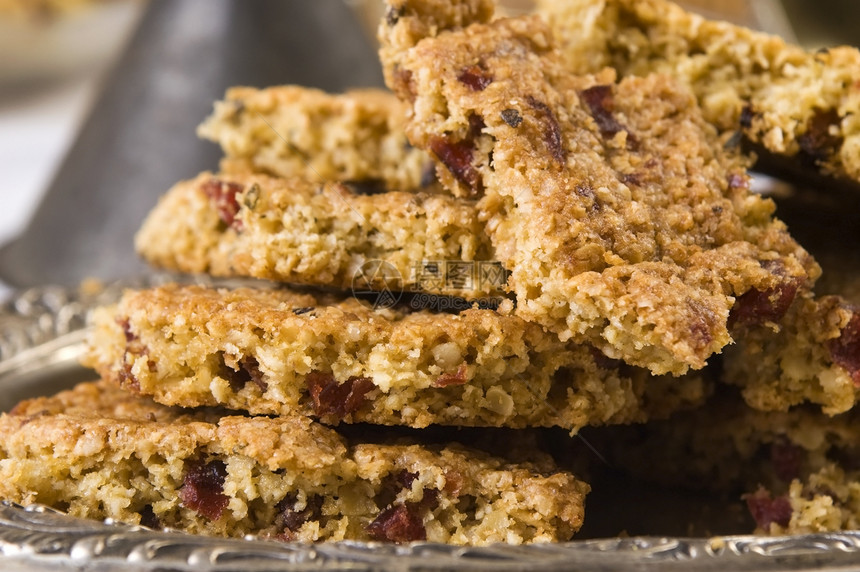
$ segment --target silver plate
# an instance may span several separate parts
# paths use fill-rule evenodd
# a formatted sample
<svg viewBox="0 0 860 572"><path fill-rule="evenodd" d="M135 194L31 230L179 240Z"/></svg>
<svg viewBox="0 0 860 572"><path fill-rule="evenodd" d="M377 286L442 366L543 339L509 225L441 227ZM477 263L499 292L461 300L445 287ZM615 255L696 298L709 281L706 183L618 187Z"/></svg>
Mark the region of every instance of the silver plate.
<svg viewBox="0 0 860 572"><path fill-rule="evenodd" d="M0 503L0 570L6 572L55 570L60 571L213 571L396 570L401 571L460 570L464 571L537 570L746 570L765 571L788 570L843 570L860 568L860 532L852 532L781 537L736 536L709 538L634 537L576 541L547 545L464 548L422 542L404 546L349 542L312 545L255 540L229 540L158 531L116 523L81 520L41 506L22 507L11 503ZM89 313L95 306L116 300L123 286L159 283L171 277L154 277L136 284L115 284L92 295L55 287L36 288L19 293L0 308L0 409L7 410L21 399L48 394L94 376L76 363L82 351Z"/></svg>

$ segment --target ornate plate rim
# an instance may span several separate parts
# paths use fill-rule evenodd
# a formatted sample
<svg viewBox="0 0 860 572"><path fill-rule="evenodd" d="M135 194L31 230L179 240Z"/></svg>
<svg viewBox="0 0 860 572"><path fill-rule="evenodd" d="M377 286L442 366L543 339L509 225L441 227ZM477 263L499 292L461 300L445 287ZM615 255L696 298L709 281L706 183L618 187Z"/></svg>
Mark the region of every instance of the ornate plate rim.
<svg viewBox="0 0 860 572"><path fill-rule="evenodd" d="M739 536L700 538L642 537L575 540L565 543L522 546L457 547L430 543L403 545L351 542L315 544L285 543L254 539L222 539L149 529L109 521L101 522L74 518L43 506L23 506L0 501L0 569L14 571L53 570L119 570L160 571L170 570L266 572L272 570L450 570L477 571L529 569L546 570L668 569L701 570L823 570L856 566L860 558L860 531L773 537ZM113 283L93 291L56 286L42 286L16 292L0 306L0 391L30 375L74 366L82 348L89 315L95 307L115 301L124 288L146 286L190 278L155 274L141 279ZM214 281L206 277L191 277L196 282L231 286L236 281Z"/></svg>

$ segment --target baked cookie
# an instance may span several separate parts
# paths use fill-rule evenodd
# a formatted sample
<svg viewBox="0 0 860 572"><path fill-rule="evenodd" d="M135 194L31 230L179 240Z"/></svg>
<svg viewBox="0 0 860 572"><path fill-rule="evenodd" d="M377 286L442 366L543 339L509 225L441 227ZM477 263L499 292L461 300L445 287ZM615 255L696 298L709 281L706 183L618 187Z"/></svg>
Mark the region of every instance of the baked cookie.
<svg viewBox="0 0 860 572"><path fill-rule="evenodd" d="M787 412L761 412L748 407L733 391L721 391L716 398L699 410L681 413L667 420L636 426L594 429L585 438L606 457L609 463L647 481L677 488L694 489L744 499L759 533L794 534L856 529L860 523L860 474L857 464L860 442L857 410L830 418L810 407L799 407Z"/></svg>
<svg viewBox="0 0 860 572"><path fill-rule="evenodd" d="M118 388L101 382L85 383L53 397L28 400L0 418L0 498L20 503L42 503L81 517L116 520L156 528L165 527L200 534L234 537L250 535L281 540L312 541L334 540L429 541L473 545L501 542L513 544L567 540L581 527L588 485L549 465L515 464L455 445L350 443L332 430L301 416L275 417L220 416L216 411L183 411L135 398Z"/></svg>
<svg viewBox="0 0 860 572"><path fill-rule="evenodd" d="M299 178L273 178L265 175L202 173L192 180L181 182L170 190L148 216L136 236L136 251L152 265L192 273L207 273L217 276L241 276L342 288L411 290L471 296L500 292L505 280L501 266L493 261L489 242L485 237L473 203L449 196L399 192L363 195L340 183L315 183ZM439 269L451 267L467 270L454 276ZM426 268L435 264L435 274Z"/></svg>
<svg viewBox="0 0 860 572"><path fill-rule="evenodd" d="M330 94L317 89L295 86L278 86L263 89L235 87L228 90L224 100L215 103L214 112L198 129L198 135L218 143L225 155L220 168L227 173L258 172L275 176L300 177L316 182L327 181L349 182L365 188L380 191L432 190L437 188L432 161L427 154L410 146L404 132L405 108L393 94L384 90L366 89L349 91L342 94Z"/></svg>
<svg viewBox="0 0 860 572"><path fill-rule="evenodd" d="M723 22L709 20L664 0L539 0L538 9L551 25L569 69L577 73L595 72L605 66L612 66L622 75L644 75L654 72L668 73L692 88L707 120L729 135L738 131L770 153L797 159L828 174L860 181L860 87L855 80L860 74L860 52L852 47L840 47L812 52L786 42L778 37Z"/></svg>
<svg viewBox="0 0 860 572"><path fill-rule="evenodd" d="M428 150L441 162L441 182L465 195L479 197L478 209L499 260L511 273L507 286L516 297L516 315L545 326L562 338L593 344L607 355L661 374L703 367L709 357L731 341L727 324L730 312L753 306L762 322L773 322L818 274L816 263L788 234L784 225L772 217L773 203L750 192L743 158L723 148L714 129L703 120L693 95L666 74L626 78L617 83L611 71L590 76L571 76L540 17L526 16L443 30L438 23L453 19L437 13L425 16L436 3L419 0L390 1L389 12L398 15L380 23L381 55L390 87L413 106L406 132L414 145ZM447 9L456 14L470 3L453 1ZM436 34L419 39L414 30L429 30Z"/></svg>
<svg viewBox="0 0 860 572"><path fill-rule="evenodd" d="M815 287L816 297L803 300L792 308L783 319L781 331L775 333L771 329L745 325L737 334L738 343L725 352L725 381L741 386L750 406L765 410L785 410L804 401L818 404L829 415L846 411L854 406L860 396L860 255L850 242L850 237L856 236L860 217L848 207L851 198L832 193L822 193L800 190L789 196L778 197L779 211L791 225L793 235L810 250L821 264L823 272Z"/></svg>
<svg viewBox="0 0 860 572"><path fill-rule="evenodd" d="M424 427L430 424L501 427L559 426L572 431L586 425L640 421L701 403L709 386L696 374L684 378L656 377L609 359L590 347L563 343L534 324L490 310L472 309L455 314L377 310L355 299L328 300L288 291L241 288L232 290L176 285L140 291L127 291L117 307L98 311L84 364L94 368L104 378L164 404L185 406L220 405L257 414L305 414L330 424L363 422Z"/></svg>

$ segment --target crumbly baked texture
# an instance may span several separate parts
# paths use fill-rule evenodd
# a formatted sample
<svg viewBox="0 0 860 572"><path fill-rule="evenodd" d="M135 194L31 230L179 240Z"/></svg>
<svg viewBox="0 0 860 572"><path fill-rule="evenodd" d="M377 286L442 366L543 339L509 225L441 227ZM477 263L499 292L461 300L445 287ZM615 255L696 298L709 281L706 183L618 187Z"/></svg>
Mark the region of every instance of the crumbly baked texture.
<svg viewBox="0 0 860 572"><path fill-rule="evenodd" d="M553 467L510 463L455 445L350 443L330 429L301 416L265 417L218 416L215 411L188 412L137 399L105 382L85 383L53 397L27 400L0 419L0 498L21 503L42 503L81 517L115 520L157 528L165 527L206 535L242 537L250 534L272 539L306 541L357 539L402 542L422 540L473 545L501 542L513 544L567 540L581 526L588 485Z"/></svg>
<svg viewBox="0 0 860 572"><path fill-rule="evenodd" d="M315 183L299 178L275 178L264 175L202 173L193 180L180 182L170 190L148 216L136 236L136 247L141 256L155 266L193 273L207 273L218 276L243 276L288 282L314 284L350 289L401 289L476 296L500 291L505 278L486 279L470 274L467 281L448 280L445 275L428 280L423 269L427 263L444 261L463 262L471 272L480 269L481 260L493 267L490 247L472 202L448 196L398 192L362 195L339 183Z"/></svg>
<svg viewBox="0 0 860 572"><path fill-rule="evenodd" d="M594 72L607 65L616 68L621 75L643 75L653 72L668 73L692 88L707 120L726 133L740 132L772 153L797 158L829 174L860 181L860 88L856 81L860 71L860 52L851 46L811 52L786 42L781 38L723 22L709 20L664 0L539 0L538 9L551 25L570 69L578 73Z"/></svg>
<svg viewBox="0 0 860 572"><path fill-rule="evenodd" d="M437 188L432 161L427 154L409 145L403 130L406 109L392 93L382 90L366 89L330 94L317 89L295 86L277 86L263 89L235 87L228 90L224 100L215 103L213 114L197 129L200 136L218 143L225 153L221 167L224 172L259 172L275 176L300 177L315 181L348 181L374 189L395 191L430 190Z"/></svg>
<svg viewBox="0 0 860 572"><path fill-rule="evenodd" d="M674 487L682 487L738 496L744 499L755 523L757 533L796 534L856 529L860 523L860 472L857 467L860 438L857 409L831 418L810 407L795 408L787 412L763 412L749 408L741 398L730 391L721 391L718 397L699 410L682 413L667 420L638 426L606 428L588 434L587 438L611 463L647 480Z"/></svg>
<svg viewBox="0 0 860 572"><path fill-rule="evenodd" d="M780 331L776 333L766 328L754 327L743 333L738 344L726 349L724 379L743 388L743 395L751 407L763 410L786 410L790 407L807 401L821 406L823 412L831 415L852 409L860 396L860 305L854 304L839 296L823 296L812 299L804 299L794 305L782 322Z"/></svg>
<svg viewBox="0 0 860 572"><path fill-rule="evenodd" d="M808 401L818 405L828 414L842 413L853 407L860 396L860 254L845 241L857 232L860 217L848 207L850 198L830 193L798 191L792 195L778 198L779 212L783 213L791 226L793 235L812 252L820 263L824 272L815 287L816 296L795 305L782 320L782 329L778 332L753 326L738 333L738 344L727 349L724 376L727 381L741 386L748 403L755 408L767 410L785 410L794 405Z"/></svg>
<svg viewBox="0 0 860 572"><path fill-rule="evenodd" d="M166 286L154 289L126 292L117 308L104 308L97 314L85 365L95 368L103 378L168 405L191 406L220 405L257 414L306 414L330 424L364 422L422 427L432 424L499 427L560 426L572 431L586 425L642 421L701 403L709 387L700 376L652 377L647 371L617 364L590 347L563 343L537 326L491 310L471 309L454 315L374 309L357 299L325 300L284 290L248 289L222 290L193 286Z"/></svg>
<svg viewBox="0 0 860 572"><path fill-rule="evenodd" d="M381 53L390 87L413 106L406 133L416 146L430 150L445 167L439 174L444 185L479 199L478 207L498 258L511 273L508 285L516 297L516 313L557 333L561 338L591 343L610 356L661 374L703 367L709 357L731 341L727 325L730 311L755 312L758 321L774 323L794 296L818 276L817 265L773 216L773 203L749 192L743 158L723 148L714 129L702 119L694 97L683 85L665 75L626 78L617 83L611 71L590 76L572 76L551 41L549 29L536 15L440 30L435 21L447 21L443 14L421 20L434 2L399 0L389 5L400 17L383 21L380 27ZM437 34L420 39L411 32L431 29ZM467 2L453 2L448 9L457 13Z"/></svg>

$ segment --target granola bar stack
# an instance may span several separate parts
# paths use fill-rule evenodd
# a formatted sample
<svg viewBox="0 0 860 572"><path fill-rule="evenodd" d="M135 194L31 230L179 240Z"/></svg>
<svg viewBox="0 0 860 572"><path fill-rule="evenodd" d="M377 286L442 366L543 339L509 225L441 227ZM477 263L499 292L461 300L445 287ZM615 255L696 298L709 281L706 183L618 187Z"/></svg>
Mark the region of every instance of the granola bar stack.
<svg viewBox="0 0 860 572"><path fill-rule="evenodd" d="M819 58L758 33L701 19L661 0L542 2L537 13L497 19L492 0L389 0L379 33L380 57L389 89L330 94L296 86L230 89L198 131L225 151L219 173L206 172L172 187L142 224L135 243L152 266L192 274L258 280L235 288L177 284L125 293L117 304L97 311L85 362L102 378L56 396L28 400L0 419L0 496L20 502L41 502L81 515L225 536L257 535L285 540L435 541L462 544L568 541L583 524L587 485L571 472L600 479L581 460L539 451L536 429L583 430L612 461L640 477L744 494L761 532L832 530L855 525L853 472L839 456L857 440L848 423L827 416L852 410L860 383L860 314L832 267L841 267L839 249L813 244L825 273L801 241L774 214L775 202L750 191L752 157L739 143L739 132L777 154L808 153L825 173L851 177L853 85L837 80L853 69L855 50ZM771 86L803 90L798 121ZM796 461L760 462L762 447L784 452ZM841 508L816 518L824 500L809 502L809 490ZM860 275L848 266L846 284Z"/></svg>

